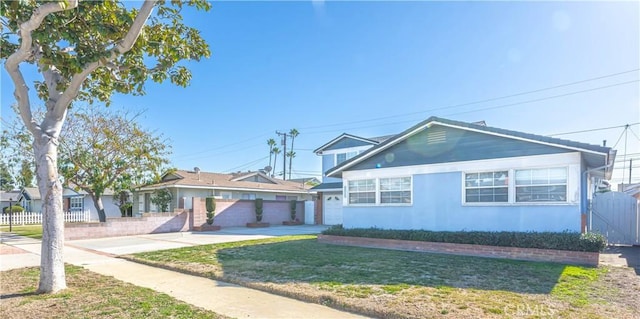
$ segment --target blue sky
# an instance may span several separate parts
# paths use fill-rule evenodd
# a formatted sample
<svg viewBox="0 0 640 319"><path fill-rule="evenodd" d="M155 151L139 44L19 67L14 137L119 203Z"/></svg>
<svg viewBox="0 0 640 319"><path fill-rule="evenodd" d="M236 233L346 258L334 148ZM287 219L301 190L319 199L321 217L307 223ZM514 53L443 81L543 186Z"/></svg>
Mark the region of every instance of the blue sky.
<svg viewBox="0 0 640 319"><path fill-rule="evenodd" d="M295 144L294 177L321 176L321 160L311 151L344 132L367 137L397 133L433 115L463 121L484 120L491 126L545 135L640 123L640 10L638 2L342 2L216 2L210 12L185 11L188 23L200 29L211 47L212 58L188 64L194 75L190 86L185 88L149 83L145 97L115 96L113 106L146 111L140 121L170 139L173 147L172 164L182 170L199 166L204 171L222 172L259 169L268 164L267 138L277 138L275 132L297 128L300 132ZM625 157L623 127L557 136L567 139L596 144L606 139L609 147L617 143L619 161ZM635 124L627 134L626 159L635 158L633 179L640 183L640 124ZM2 118L10 118L14 87L2 69ZM616 163L615 183L622 181L622 161ZM496 98L547 88L551 89L500 99ZM628 180L628 160L624 178ZM282 170L280 157L276 170Z"/></svg>

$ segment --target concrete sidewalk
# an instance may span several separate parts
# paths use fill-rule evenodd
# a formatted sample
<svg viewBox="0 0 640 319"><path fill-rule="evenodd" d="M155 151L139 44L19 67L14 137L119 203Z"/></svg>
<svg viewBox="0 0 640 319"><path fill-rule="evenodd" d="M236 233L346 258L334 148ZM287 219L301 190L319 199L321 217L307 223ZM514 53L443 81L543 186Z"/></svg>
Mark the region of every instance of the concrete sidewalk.
<svg viewBox="0 0 640 319"><path fill-rule="evenodd" d="M65 248L65 261L103 275L111 276L120 280L168 294L177 299L227 316L239 318L368 318L363 316L337 310L316 304L304 302L259 291L227 283L144 265L120 259L107 251L119 251L114 247L104 248L100 251L86 247L91 245L85 241L71 241ZM7 251L10 245L13 253L0 255L0 270L39 265L40 241L3 233L2 238L1 250ZM232 241L244 238L250 239L257 234L247 234L243 236L239 234L209 234L209 241ZM119 249L128 251L150 247L137 245L141 236L131 236L128 248ZM186 246L204 240L198 235L184 233L184 237L188 238ZM178 235L181 233L147 235L160 242L165 238ZM106 241L94 241L92 245L104 245ZM121 245L127 243L127 238L118 238ZM274 234L265 237L278 236ZM167 241L169 247L172 241ZM22 252L15 253L18 249Z"/></svg>

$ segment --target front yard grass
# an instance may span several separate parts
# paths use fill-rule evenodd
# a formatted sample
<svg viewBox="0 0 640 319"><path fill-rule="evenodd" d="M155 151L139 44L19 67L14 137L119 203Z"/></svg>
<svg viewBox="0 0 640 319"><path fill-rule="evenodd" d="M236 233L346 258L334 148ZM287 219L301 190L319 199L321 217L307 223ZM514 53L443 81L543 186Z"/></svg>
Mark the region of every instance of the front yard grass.
<svg viewBox="0 0 640 319"><path fill-rule="evenodd" d="M14 225L11 227L12 231L11 232L15 234L32 238L37 239L42 239L42 225ZM0 232L9 232L10 227L8 225L0 226Z"/></svg>
<svg viewBox="0 0 640 319"><path fill-rule="evenodd" d="M315 236L289 236L276 238L192 247L136 254L127 258L154 265L170 268L273 292L292 297L384 318L549 318L639 318L640 306L634 302L639 296L637 278L632 270L613 268L592 268L556 264L386 250L339 246L318 243ZM632 286L624 285L634 281Z"/></svg>
<svg viewBox="0 0 640 319"><path fill-rule="evenodd" d="M24 268L0 272L0 317L4 319L17 318L151 318L227 318L177 300L165 294L119 281L113 278L96 274L79 267L67 265L66 269L67 289L55 294L35 294L39 273L39 268Z"/></svg>

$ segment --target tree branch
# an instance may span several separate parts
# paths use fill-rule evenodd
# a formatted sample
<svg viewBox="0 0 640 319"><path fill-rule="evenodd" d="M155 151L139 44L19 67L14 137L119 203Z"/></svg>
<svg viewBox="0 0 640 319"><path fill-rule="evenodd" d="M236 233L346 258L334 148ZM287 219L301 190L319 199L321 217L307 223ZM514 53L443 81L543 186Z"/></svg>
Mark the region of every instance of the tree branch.
<svg viewBox="0 0 640 319"><path fill-rule="evenodd" d="M151 13L156 2L155 0L145 0L131 27L125 36L115 47L110 50L110 55L105 62L113 61L118 56L127 52L133 47ZM73 76L68 87L60 97L55 106L55 110L54 114L56 118L63 118L65 114L66 109L71 102L77 95L85 79L95 70L104 64L101 60L89 64L79 73Z"/></svg>
<svg viewBox="0 0 640 319"><path fill-rule="evenodd" d="M5 68L11 77L15 86L15 90L14 94L18 103L21 117L27 129L35 135L37 134L37 126L33 118L31 110L31 106L28 94L28 88L21 72L19 68L19 64L25 61L33 54L32 49L32 31L39 27L46 16L53 13L72 9L78 7L78 0L69 0L66 6L59 2L46 3L36 8L28 21L19 25L19 34L21 41L19 49L8 57L5 63Z"/></svg>

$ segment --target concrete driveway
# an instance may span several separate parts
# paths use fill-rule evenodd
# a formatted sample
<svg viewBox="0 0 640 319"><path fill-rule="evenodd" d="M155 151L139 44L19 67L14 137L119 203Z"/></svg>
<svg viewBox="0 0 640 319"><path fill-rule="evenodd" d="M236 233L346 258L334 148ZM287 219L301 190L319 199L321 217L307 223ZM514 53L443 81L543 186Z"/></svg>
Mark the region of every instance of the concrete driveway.
<svg viewBox="0 0 640 319"><path fill-rule="evenodd" d="M298 225L296 226L274 226L263 228L230 227L214 232L181 232L152 234L94 239L66 241L64 245L76 248L90 250L112 255L122 255L135 253L209 244L275 237L289 235L312 234L318 234L329 226L315 225Z"/></svg>

